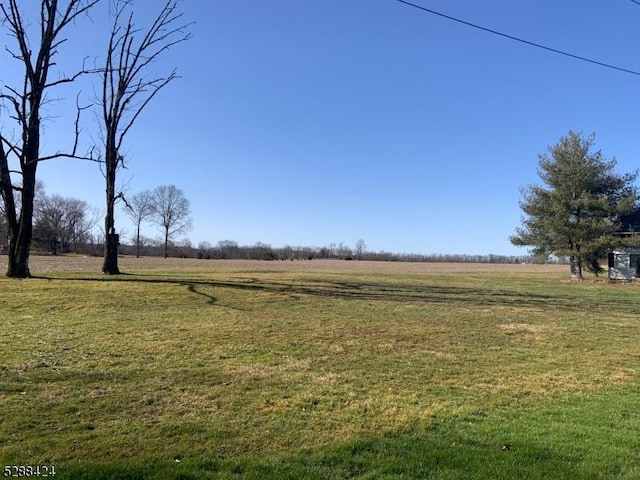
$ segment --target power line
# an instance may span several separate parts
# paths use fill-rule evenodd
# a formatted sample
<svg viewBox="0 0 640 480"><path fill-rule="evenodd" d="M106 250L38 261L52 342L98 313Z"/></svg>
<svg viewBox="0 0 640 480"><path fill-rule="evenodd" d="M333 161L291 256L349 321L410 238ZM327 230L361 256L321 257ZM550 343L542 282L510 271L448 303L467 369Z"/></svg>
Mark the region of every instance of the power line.
<svg viewBox="0 0 640 480"><path fill-rule="evenodd" d="M484 31L490 33L531 46L549 51L558 54L594 64L626 73L640 76L640 72L616 66L591 59L546 46L494 30L453 17L404 0L397 0L398 2L458 23ZM630 0L639 5L640 1L634 0Z"/></svg>

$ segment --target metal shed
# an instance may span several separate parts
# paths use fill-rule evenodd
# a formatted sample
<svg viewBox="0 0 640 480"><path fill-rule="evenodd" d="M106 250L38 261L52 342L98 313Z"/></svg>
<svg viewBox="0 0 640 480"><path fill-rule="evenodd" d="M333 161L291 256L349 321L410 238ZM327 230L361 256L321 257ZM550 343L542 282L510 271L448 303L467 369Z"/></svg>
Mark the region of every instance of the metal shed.
<svg viewBox="0 0 640 480"><path fill-rule="evenodd" d="M608 262L609 280L634 280L640 278L640 248L624 247L618 247L608 254Z"/></svg>

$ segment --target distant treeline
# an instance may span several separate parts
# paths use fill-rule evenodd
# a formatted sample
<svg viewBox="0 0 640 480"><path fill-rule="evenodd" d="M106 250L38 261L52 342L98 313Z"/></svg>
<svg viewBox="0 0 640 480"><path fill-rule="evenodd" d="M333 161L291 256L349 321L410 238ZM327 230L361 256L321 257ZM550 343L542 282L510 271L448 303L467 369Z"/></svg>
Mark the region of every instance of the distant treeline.
<svg viewBox="0 0 640 480"><path fill-rule="evenodd" d="M208 259L244 259L270 261L301 261L317 259L328 259L408 262L442 262L465 263L495 263L504 264L527 263L559 263L554 259L539 259L529 256L522 256L487 254L483 255L459 254L417 254L395 253L383 251L376 252L359 249L352 249L342 244L333 244L323 247L299 247L287 246L278 248L264 243L259 242L253 245L240 245L234 241L225 240L213 245L208 242L201 242L197 247L193 247L187 240L177 244L169 245L169 255L173 257ZM146 244L141 246L140 254L146 256L163 256L163 246ZM135 245L120 245L120 253L126 255L135 255L136 249Z"/></svg>
<svg viewBox="0 0 640 480"><path fill-rule="evenodd" d="M408 262L488 263L503 264L532 263L566 263L565 259L549 258L538 258L531 256L499 255L495 254L419 254L397 253L382 251L367 251L361 242L356 248L351 248L342 243L329 245L324 247L299 247L287 246L278 248L261 242L251 245L239 245L236 241L224 240L214 245L209 242L201 242L195 247L187 238L179 242L169 243L168 256L182 258L247 260L280 261L300 261L318 259L362 260L377 261ZM74 253L95 256L102 256L104 247L99 236L88 235L81 240L63 241L56 246L54 242L34 242L34 253L43 254ZM140 256L164 256L164 244L161 240L144 237L140 247ZM136 246L130 244L120 244L119 254L136 256ZM0 248L0 253L6 253L3 244Z"/></svg>

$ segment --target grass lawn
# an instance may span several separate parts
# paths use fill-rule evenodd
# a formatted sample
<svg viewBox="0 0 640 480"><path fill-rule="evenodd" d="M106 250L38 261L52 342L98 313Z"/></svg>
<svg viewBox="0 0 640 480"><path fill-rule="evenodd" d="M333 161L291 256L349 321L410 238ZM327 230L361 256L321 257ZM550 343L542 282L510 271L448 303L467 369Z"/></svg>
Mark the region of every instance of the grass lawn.
<svg viewBox="0 0 640 480"><path fill-rule="evenodd" d="M273 478L346 479L640 479L640 286L601 282L569 283L567 271L541 272L526 269L484 272L369 272L335 262L336 268L279 268L221 267L211 261L210 267L174 270L132 270L126 275L108 279L94 272L50 272L29 280L0 279L0 466L54 465L59 479L258 479Z"/></svg>

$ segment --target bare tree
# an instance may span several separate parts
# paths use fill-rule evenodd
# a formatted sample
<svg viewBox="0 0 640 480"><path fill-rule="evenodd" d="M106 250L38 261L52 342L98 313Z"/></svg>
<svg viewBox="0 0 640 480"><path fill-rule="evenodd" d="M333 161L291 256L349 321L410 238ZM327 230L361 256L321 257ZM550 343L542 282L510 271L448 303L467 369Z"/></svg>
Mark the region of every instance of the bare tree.
<svg viewBox="0 0 640 480"><path fill-rule="evenodd" d="M200 242L199 243L197 247L198 251L198 258L202 258L209 259L211 258L213 248L212 244L208 241L205 240Z"/></svg>
<svg viewBox="0 0 640 480"><path fill-rule="evenodd" d="M355 246L356 253L358 260L362 260L362 259L367 247L365 242L364 239L360 238L356 243L356 248Z"/></svg>
<svg viewBox="0 0 640 480"><path fill-rule="evenodd" d="M56 194L52 195L42 195L37 201L34 210L34 221L33 238L35 245L45 248L55 255L60 247L64 251L77 250L88 242L93 228L97 219L91 215L91 210L87 202L79 199L66 197Z"/></svg>
<svg viewBox="0 0 640 480"><path fill-rule="evenodd" d="M185 233L191 229L192 223L190 216L190 202L184 195L182 190L173 185L163 185L156 187L153 191L153 203L151 219L159 228L163 232L164 238L164 257L167 258L168 254L168 245L171 238L179 234Z"/></svg>
<svg viewBox="0 0 640 480"><path fill-rule="evenodd" d="M148 190L144 190L132 196L127 203L125 210L125 212L130 218L136 226L136 235L135 239L136 249L136 258L140 258L140 249L141 245L140 240L140 229L142 222L149 218L152 213L153 201L152 191Z"/></svg>
<svg viewBox="0 0 640 480"><path fill-rule="evenodd" d="M340 242L337 252L338 258L345 260L346 259L351 260L352 258L352 253L350 247L343 243L345 242Z"/></svg>
<svg viewBox="0 0 640 480"><path fill-rule="evenodd" d="M113 19L102 80L102 95L101 99L104 142L104 173L106 184L105 248L104 253L103 273L112 274L119 274L117 251L118 245L118 236L115 231L114 209L116 200L123 197L121 192L117 194L115 189L117 171L123 166L124 160L121 151L125 137L143 110L162 88L178 77L175 68L166 76L148 76L149 66L160 58L170 48L189 39L192 35L186 31L190 24L182 23L182 15L178 10L179 0L167 0L150 26L144 32L136 27L131 9L133 0L110 0Z"/></svg>
<svg viewBox="0 0 640 480"><path fill-rule="evenodd" d="M220 253L220 258L225 259L234 259L239 257L240 253L240 248L238 242L230 240L220 240L217 245L217 248Z"/></svg>
<svg viewBox="0 0 640 480"><path fill-rule="evenodd" d="M83 67L70 77L60 74L56 80L48 80L59 48L67 40L62 35L68 25L92 8L100 0L41 0L38 31L41 37L34 42L29 32L29 24L19 6L20 0L9 0L0 4L0 22L6 26L9 36L15 40L16 46L12 48L7 46L6 50L12 58L18 62L24 70L21 81L16 85L5 85L0 92L0 100L8 108L13 126L0 133L0 184L9 239L7 276L23 278L30 276L29 257L33 231L33 213L37 166L40 161L61 157L77 158L80 106L76 120L75 128L76 136L71 151L42 155L40 149L41 127L41 108L46 101L46 92L60 84L72 82L85 71ZM10 162L18 165L13 169ZM17 181L15 175L21 177Z"/></svg>

